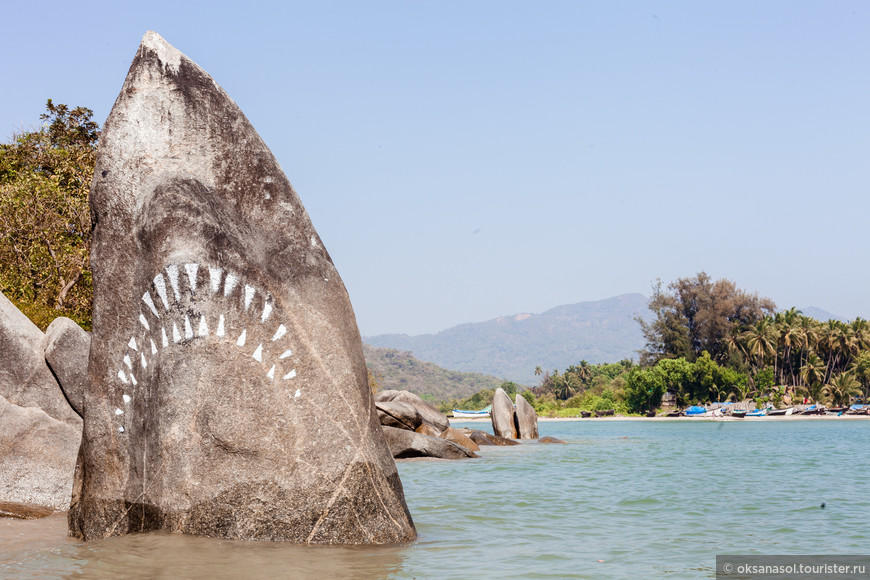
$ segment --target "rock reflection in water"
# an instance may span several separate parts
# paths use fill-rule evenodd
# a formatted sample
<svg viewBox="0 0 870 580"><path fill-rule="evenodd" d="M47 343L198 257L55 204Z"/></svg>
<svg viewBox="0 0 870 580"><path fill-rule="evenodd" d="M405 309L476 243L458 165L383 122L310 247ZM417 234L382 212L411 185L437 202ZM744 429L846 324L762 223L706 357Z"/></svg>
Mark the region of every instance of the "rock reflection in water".
<svg viewBox="0 0 870 580"><path fill-rule="evenodd" d="M393 576L400 572L404 546L361 547L335 546L309 546L278 542L244 542L166 533L135 534L86 543L67 537L66 514L59 514L40 520L26 520L0 519L0 577L5 579L42 577L129 578L281 578L381 578Z"/></svg>

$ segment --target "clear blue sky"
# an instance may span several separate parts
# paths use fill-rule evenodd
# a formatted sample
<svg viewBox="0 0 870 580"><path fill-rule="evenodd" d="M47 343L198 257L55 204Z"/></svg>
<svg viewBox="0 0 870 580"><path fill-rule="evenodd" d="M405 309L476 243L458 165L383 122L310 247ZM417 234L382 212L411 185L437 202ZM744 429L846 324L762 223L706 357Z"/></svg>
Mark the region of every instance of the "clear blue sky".
<svg viewBox="0 0 870 580"><path fill-rule="evenodd" d="M817 306L846 317L870 317L870 269L866 264L870 173L870 4L859 1L600 2L410 1L398 2L7 2L0 20L0 46L5 57L0 94L0 135L6 141L16 129L35 127L46 100L90 107L103 124L145 30L155 30L208 71L237 102L275 154L301 198L348 287L362 334L434 332L460 323L634 292L649 294L651 283L707 272L774 299L780 307Z"/></svg>

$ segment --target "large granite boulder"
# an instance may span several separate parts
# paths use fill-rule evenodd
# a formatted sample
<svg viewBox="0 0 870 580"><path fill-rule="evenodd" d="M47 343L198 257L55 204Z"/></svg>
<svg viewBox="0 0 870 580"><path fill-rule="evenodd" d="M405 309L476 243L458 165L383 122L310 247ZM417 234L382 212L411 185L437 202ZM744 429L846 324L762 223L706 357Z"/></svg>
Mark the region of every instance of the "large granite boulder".
<svg viewBox="0 0 870 580"><path fill-rule="evenodd" d="M46 362L44 355L43 343L45 335L0 292L0 395L15 406L41 408L49 417L75 427L81 432L82 420L69 404Z"/></svg>
<svg viewBox="0 0 870 580"><path fill-rule="evenodd" d="M7 505L4 511L13 512L12 504L26 504L39 506L53 510L65 510L69 507L73 484L73 476L81 435L80 427L55 419L37 407L24 407L10 403L5 397L0 396L0 503Z"/></svg>
<svg viewBox="0 0 870 580"><path fill-rule="evenodd" d="M146 33L102 132L90 200L94 225L91 260L94 277L93 324L88 383L84 398L85 428L69 520L71 534L86 540L155 529L234 539L261 539L313 543L395 543L416 538L396 467L382 431L368 385L359 332L345 287L298 197L268 148L236 105L206 72L153 32Z"/></svg>
<svg viewBox="0 0 870 580"><path fill-rule="evenodd" d="M87 379L88 360L91 340L90 334L69 318L59 317L52 321L46 330L43 347L44 357L54 374L69 403L80 416L83 414L82 407Z"/></svg>
<svg viewBox="0 0 870 580"><path fill-rule="evenodd" d="M472 451L448 440L392 427L384 426L383 430L393 456L398 459L426 457L445 459L461 459L477 457Z"/></svg>
<svg viewBox="0 0 870 580"><path fill-rule="evenodd" d="M534 409L523 396L517 394L515 398L516 402L515 414L516 428L520 439L538 439L538 416Z"/></svg>
<svg viewBox="0 0 870 580"><path fill-rule="evenodd" d="M397 401L375 402L381 425L395 427L414 431L420 427L423 422L422 417L413 405Z"/></svg>
<svg viewBox="0 0 870 580"><path fill-rule="evenodd" d="M503 389L499 387L496 390L493 401L491 412L491 418L494 434L500 437L513 439L517 438L516 426L514 416L514 406L509 397Z"/></svg>
<svg viewBox="0 0 870 580"><path fill-rule="evenodd" d="M448 418L436 408L419 397L415 394L408 391L384 390L375 394L375 400L378 402L394 401L407 403L413 405L420 414L424 421L428 422L440 431L444 431L450 426Z"/></svg>

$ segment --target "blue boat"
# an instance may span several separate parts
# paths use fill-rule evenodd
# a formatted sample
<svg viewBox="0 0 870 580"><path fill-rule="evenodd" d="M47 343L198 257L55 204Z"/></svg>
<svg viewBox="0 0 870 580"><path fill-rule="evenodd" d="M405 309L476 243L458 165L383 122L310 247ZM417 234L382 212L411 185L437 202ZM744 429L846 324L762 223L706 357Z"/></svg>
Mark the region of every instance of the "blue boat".
<svg viewBox="0 0 870 580"><path fill-rule="evenodd" d="M453 409L453 417L457 419L466 419L485 418L489 418L492 407L490 404L489 406L481 410L476 411L472 410L463 410Z"/></svg>
<svg viewBox="0 0 870 580"><path fill-rule="evenodd" d="M697 406L691 406L684 410L684 414L687 416L693 416L702 415L708 411L705 407Z"/></svg>
<svg viewBox="0 0 870 580"><path fill-rule="evenodd" d="M766 409L756 409L751 411L750 411L745 414L745 417L755 417L766 416Z"/></svg>

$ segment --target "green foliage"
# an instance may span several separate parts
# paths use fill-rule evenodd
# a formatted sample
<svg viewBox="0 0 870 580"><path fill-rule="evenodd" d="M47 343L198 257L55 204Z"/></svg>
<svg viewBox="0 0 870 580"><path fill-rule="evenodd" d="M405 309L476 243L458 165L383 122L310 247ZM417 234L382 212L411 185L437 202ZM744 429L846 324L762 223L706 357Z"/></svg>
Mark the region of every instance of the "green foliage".
<svg viewBox="0 0 870 580"><path fill-rule="evenodd" d="M775 384L774 373L773 369L768 367L757 372L755 376L755 385L757 390L763 393L769 391Z"/></svg>
<svg viewBox="0 0 870 580"><path fill-rule="evenodd" d="M0 290L42 327L58 315L70 316L89 329L92 288L88 257L91 231L88 196L94 168L99 131L98 125L91 120L92 112L83 106L72 109L48 100L40 129L15 135L10 143L0 144Z"/></svg>

